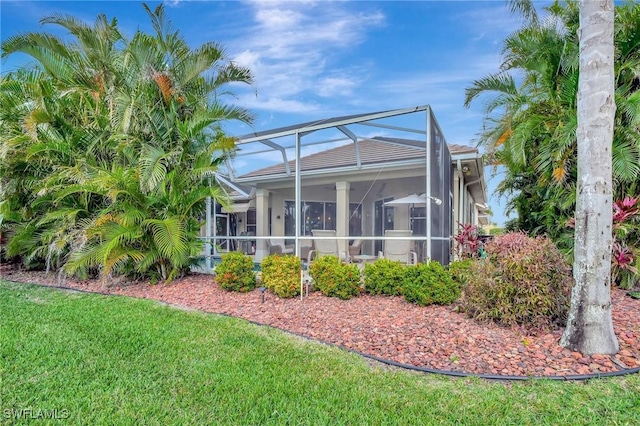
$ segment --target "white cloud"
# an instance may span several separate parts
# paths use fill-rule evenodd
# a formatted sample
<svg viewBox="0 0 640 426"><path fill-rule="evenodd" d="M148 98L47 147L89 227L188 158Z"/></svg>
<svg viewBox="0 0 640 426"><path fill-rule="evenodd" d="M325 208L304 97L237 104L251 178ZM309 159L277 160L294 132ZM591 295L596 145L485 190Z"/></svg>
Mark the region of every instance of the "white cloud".
<svg viewBox="0 0 640 426"><path fill-rule="evenodd" d="M354 90L359 85L359 81L348 76L344 75L345 76L337 76L324 78L319 81L319 86L317 92L319 96L326 97L347 96L352 95Z"/></svg>
<svg viewBox="0 0 640 426"><path fill-rule="evenodd" d="M235 42L239 49L233 60L253 70L255 78L255 87L259 95L250 99L247 106L257 109L301 113L320 110L316 97L350 96L363 79L354 76L353 69L345 68L339 56L356 48L365 38L370 29L384 24L385 16L377 10L369 12L351 11L348 4L327 2L290 2L256 1L249 3L253 23L246 26L246 35Z"/></svg>
<svg viewBox="0 0 640 426"><path fill-rule="evenodd" d="M176 7L180 5L180 2L181 4L183 0L164 0L164 4L170 7Z"/></svg>
<svg viewBox="0 0 640 426"><path fill-rule="evenodd" d="M241 105L249 109L263 109L275 112L289 112L294 111L300 113L305 113L317 111L321 108L318 105L312 102L305 102L304 100L286 99L278 97L270 97L267 99L260 99L254 96L240 96L238 103Z"/></svg>

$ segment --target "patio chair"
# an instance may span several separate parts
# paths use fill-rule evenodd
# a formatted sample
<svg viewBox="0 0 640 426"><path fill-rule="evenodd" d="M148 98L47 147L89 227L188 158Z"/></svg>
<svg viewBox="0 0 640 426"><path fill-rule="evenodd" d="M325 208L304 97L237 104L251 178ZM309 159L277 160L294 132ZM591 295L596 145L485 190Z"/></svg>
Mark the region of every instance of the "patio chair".
<svg viewBox="0 0 640 426"><path fill-rule="evenodd" d="M310 263L313 259L328 255L337 257L344 262L350 262L350 257L344 252L340 253L338 246L338 239L323 239L321 240L314 240L314 248L309 253L308 260ZM313 236L318 237L336 237L336 230L312 230Z"/></svg>
<svg viewBox="0 0 640 426"><path fill-rule="evenodd" d="M417 253L411 249L412 245L412 239L408 239L406 240L388 240L384 241L384 251L379 252L379 258L384 258L396 261L399 261L404 264L413 265L417 264ZM387 230L385 233L385 237L411 237L413 232L410 230Z"/></svg>
<svg viewBox="0 0 640 426"><path fill-rule="evenodd" d="M363 240L357 239L353 241L353 242L349 247L349 256L352 258L357 255L360 255L362 246Z"/></svg>
<svg viewBox="0 0 640 426"><path fill-rule="evenodd" d="M277 255L294 254L294 245L289 245L285 244L284 238L272 238L268 241L269 249L269 254L279 254Z"/></svg>
<svg viewBox="0 0 640 426"><path fill-rule="evenodd" d="M300 247L300 258L305 261L309 261L309 254L313 248L313 242L311 239L305 238L301 238L298 240Z"/></svg>

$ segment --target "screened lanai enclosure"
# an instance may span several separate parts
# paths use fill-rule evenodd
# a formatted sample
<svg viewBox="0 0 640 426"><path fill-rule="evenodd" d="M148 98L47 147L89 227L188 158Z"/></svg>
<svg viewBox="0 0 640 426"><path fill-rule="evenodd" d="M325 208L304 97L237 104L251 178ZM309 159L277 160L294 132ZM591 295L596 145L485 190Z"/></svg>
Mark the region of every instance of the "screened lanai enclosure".
<svg viewBox="0 0 640 426"><path fill-rule="evenodd" d="M435 260L443 264L449 263L452 253L452 240L457 222L466 223L480 220L486 200L482 159L475 148L448 144L429 105L410 108L352 115L314 121L246 135L238 138L236 155L216 177L215 183L229 196L223 200L210 200L207 204L206 224L201 235L206 243L203 256L209 269L223 252L239 250L253 256L256 262L273 253L296 255L304 260L328 244L336 244L340 257L365 263L385 254L400 241L405 242L409 255L408 260L423 261Z"/></svg>

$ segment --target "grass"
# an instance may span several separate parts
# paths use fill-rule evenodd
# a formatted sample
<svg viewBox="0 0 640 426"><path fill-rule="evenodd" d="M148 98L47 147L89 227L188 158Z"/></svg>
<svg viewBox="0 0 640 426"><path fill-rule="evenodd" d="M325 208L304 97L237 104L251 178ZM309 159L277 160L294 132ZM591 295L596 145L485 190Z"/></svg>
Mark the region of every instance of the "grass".
<svg viewBox="0 0 640 426"><path fill-rule="evenodd" d="M514 425L531 424L568 425L595 424L628 425L640 423L640 375L579 382L538 381L507 383L419 374L373 366L356 355L233 318L180 310L156 302L120 297L84 294L0 281L0 424L30 424L34 417L45 417L43 423L59 423L46 416L67 417L65 424L138 424L161 425L207 424L401 425L406 424Z"/></svg>

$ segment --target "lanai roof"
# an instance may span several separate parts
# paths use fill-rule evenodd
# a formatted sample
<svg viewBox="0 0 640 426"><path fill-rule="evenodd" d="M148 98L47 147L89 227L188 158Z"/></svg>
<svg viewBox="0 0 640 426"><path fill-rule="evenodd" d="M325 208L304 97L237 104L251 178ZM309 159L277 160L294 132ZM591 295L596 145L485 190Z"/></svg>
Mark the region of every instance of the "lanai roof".
<svg viewBox="0 0 640 426"><path fill-rule="evenodd" d="M376 137L358 141L361 164L366 165L400 162L404 163L413 161L420 163L424 162L425 148L425 142L407 139L383 137ZM301 172L326 169L329 173L332 169L356 165L356 147L352 142L344 145L308 155L300 158ZM239 178L243 179L254 178L285 174L286 170L284 163L281 163L242 174ZM456 154L479 153L476 148L461 145L449 144L449 149L453 158ZM291 172L295 172L295 160L288 161Z"/></svg>

